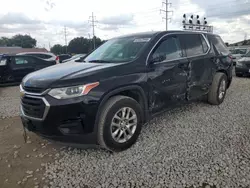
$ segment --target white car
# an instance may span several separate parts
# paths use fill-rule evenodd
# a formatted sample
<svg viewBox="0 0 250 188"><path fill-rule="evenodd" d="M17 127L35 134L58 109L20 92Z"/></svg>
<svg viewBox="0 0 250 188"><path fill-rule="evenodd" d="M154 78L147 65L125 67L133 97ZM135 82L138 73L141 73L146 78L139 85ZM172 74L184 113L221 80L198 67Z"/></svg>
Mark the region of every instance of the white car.
<svg viewBox="0 0 250 188"><path fill-rule="evenodd" d="M239 48L235 48L230 50L231 52L232 58L233 56L233 60L234 66L239 59L240 59L246 54L250 51L250 48L248 47L237 47Z"/></svg>
<svg viewBox="0 0 250 188"><path fill-rule="evenodd" d="M30 55L38 57L42 59L43 59L50 61L54 61L52 60L56 61L56 64L59 64L60 63L59 59L60 58L52 53L48 52L22 52L24 53L19 53L16 55Z"/></svg>

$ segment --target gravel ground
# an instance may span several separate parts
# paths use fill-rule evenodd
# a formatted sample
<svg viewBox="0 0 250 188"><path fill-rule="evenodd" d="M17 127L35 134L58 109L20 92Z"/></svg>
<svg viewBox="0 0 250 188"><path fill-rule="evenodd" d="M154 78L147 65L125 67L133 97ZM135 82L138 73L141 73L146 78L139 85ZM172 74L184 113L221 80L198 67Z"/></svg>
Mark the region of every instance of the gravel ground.
<svg viewBox="0 0 250 188"><path fill-rule="evenodd" d="M120 153L110 153L106 151L94 149L86 149L84 150L68 148L61 151L55 155L59 158L46 164L44 176L45 183L52 187L106 187L110 188L115 187L207 187L245 187L250 186L250 124L249 126L250 113L249 109L250 103L250 79L246 78L234 78L232 85L228 92L224 103L219 106L212 106L205 103L193 103L167 112L154 119L148 124L143 127L142 132L137 143L132 148ZM4 90L0 87L0 117L5 117L14 116L19 114L18 106L19 100L14 93L18 92L18 87L11 87Z"/></svg>
<svg viewBox="0 0 250 188"><path fill-rule="evenodd" d="M123 152L111 154L105 151L91 149L87 150L73 149L69 148L64 150L60 153L61 158L53 163L46 166L46 171L44 175L49 181L50 187L105 187L109 188L116 187L210 187L245 187L250 186L250 124L249 126L250 113L249 109L250 103L250 80L246 78L234 78L231 88L229 89L224 103L219 106L212 106L205 103L194 103L169 111L154 119L147 125L143 129L140 137L137 143L131 148Z"/></svg>
<svg viewBox="0 0 250 188"><path fill-rule="evenodd" d="M0 87L0 119L2 119L10 117L18 116L19 114L19 106L20 102L19 93L19 86L14 86L16 87L9 87L3 88L5 87Z"/></svg>

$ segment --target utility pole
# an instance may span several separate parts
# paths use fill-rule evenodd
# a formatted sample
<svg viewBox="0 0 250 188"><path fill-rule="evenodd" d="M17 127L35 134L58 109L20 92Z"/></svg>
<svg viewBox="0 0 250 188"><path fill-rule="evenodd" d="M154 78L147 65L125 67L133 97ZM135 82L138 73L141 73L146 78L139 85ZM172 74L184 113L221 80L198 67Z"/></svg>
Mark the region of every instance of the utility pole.
<svg viewBox="0 0 250 188"><path fill-rule="evenodd" d="M64 27L64 31L65 41L66 53L67 55L67 29L65 25Z"/></svg>
<svg viewBox="0 0 250 188"><path fill-rule="evenodd" d="M92 29L93 35L93 49L97 48L96 47L95 40L95 25L96 27L95 23L97 22L93 12L92 13L92 14L89 18L89 22L91 22Z"/></svg>
<svg viewBox="0 0 250 188"><path fill-rule="evenodd" d="M165 5L165 11L164 9L160 9L160 14L162 10L165 14L165 17L162 18L165 19L166 23L166 32L168 29L168 20L172 19L170 18L168 18L168 13L171 12L173 13L173 11L169 11L169 9L168 11L169 5L173 4L168 2L170 1L166 0L164 0L166 1L161 3L164 5Z"/></svg>

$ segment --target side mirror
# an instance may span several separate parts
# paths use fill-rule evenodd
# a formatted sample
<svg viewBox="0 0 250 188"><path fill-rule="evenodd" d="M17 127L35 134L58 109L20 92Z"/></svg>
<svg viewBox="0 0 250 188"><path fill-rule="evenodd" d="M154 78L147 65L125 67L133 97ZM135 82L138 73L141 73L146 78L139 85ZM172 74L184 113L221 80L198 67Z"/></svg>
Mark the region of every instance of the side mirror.
<svg viewBox="0 0 250 188"><path fill-rule="evenodd" d="M155 63L164 61L166 59L165 56L161 55L151 58L150 63L150 64L154 64Z"/></svg>

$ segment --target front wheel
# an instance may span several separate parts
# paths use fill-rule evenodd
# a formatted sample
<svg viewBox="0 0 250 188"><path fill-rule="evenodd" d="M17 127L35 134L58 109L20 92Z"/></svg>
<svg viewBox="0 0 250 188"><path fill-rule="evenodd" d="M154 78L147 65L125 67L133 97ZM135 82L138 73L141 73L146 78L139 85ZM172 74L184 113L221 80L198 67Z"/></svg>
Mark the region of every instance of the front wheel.
<svg viewBox="0 0 250 188"><path fill-rule="evenodd" d="M224 100L226 94L227 88L227 77L224 73L218 72L217 72L214 77L213 80L210 90L208 94L208 102L213 105L217 105L221 104Z"/></svg>
<svg viewBox="0 0 250 188"><path fill-rule="evenodd" d="M98 127L98 140L100 145L105 148L111 151L122 151L129 148L135 143L140 133L142 124L142 110L140 104L132 98L124 96L117 96L110 98L104 106L102 110Z"/></svg>

